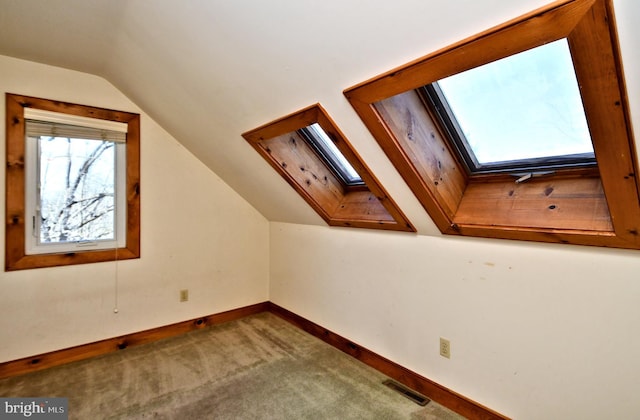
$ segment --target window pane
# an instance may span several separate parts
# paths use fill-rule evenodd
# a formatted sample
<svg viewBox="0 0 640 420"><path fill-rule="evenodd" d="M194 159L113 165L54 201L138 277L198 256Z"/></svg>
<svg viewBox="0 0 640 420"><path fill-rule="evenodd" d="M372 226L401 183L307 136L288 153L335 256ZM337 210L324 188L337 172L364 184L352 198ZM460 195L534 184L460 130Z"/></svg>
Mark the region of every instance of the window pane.
<svg viewBox="0 0 640 420"><path fill-rule="evenodd" d="M480 164L579 154L593 154L592 144L567 41L564 39L437 81L464 135L472 153Z"/></svg>
<svg viewBox="0 0 640 420"><path fill-rule="evenodd" d="M328 162L340 175L349 185L362 183L361 177L339 150L325 132L319 124L315 123L307 127L310 131L316 146L320 149L320 152Z"/></svg>
<svg viewBox="0 0 640 420"><path fill-rule="evenodd" d="M114 240L116 235L114 210L115 176L115 143L107 141L44 137L39 138L39 203L40 217L39 242L45 244L83 241Z"/></svg>

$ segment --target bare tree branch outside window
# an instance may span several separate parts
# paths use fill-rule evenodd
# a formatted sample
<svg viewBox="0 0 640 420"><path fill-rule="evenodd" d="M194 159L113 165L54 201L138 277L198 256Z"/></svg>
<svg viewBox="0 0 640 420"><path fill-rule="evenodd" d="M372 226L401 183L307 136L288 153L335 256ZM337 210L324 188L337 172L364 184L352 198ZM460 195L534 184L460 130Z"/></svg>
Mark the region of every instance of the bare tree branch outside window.
<svg viewBox="0 0 640 420"><path fill-rule="evenodd" d="M39 143L40 173L39 199L40 219L40 229L39 238L41 243L52 243L103 240L115 240L115 152L115 143L107 141L88 140L58 137L40 137Z"/></svg>

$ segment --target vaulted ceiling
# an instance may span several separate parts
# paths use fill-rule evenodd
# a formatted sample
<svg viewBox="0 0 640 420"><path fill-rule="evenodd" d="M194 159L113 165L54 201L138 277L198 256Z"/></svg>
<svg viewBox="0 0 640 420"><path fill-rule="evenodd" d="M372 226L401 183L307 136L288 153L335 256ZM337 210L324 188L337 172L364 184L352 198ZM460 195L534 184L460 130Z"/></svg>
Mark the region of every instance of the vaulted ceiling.
<svg viewBox="0 0 640 420"><path fill-rule="evenodd" d="M0 0L0 54L94 74L111 82L270 220L319 225L325 224L277 173L242 139L241 133L317 102L323 105L421 234L440 234L343 96L344 89L438 49L547 4L549 0L405 0L383 1L357 0L91 0ZM634 0L614 0L614 5L634 127L640 127L640 35L635 27L640 17L640 3Z"/></svg>

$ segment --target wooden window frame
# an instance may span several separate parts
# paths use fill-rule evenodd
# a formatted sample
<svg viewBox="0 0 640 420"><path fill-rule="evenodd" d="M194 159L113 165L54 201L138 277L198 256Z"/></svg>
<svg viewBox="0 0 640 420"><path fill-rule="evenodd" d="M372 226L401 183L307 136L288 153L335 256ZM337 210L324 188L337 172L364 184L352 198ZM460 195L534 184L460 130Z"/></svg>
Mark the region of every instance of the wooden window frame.
<svg viewBox="0 0 640 420"><path fill-rule="evenodd" d="M5 201L6 210L5 233L5 271L90 263L140 258L140 116L137 114L45 99L6 93L6 178ZM116 249L88 250L60 253L26 255L25 250L25 129L24 108L32 108L85 117L108 120L126 123L128 127L126 153L126 246Z"/></svg>
<svg viewBox="0 0 640 420"><path fill-rule="evenodd" d="M441 231L446 234L640 249L640 200L637 157L632 130L611 0L566 0L553 3L345 90L344 94ZM518 184L506 175L468 175L456 152L450 147L437 124L421 102L416 89L446 77L563 38L568 39L598 165L598 170L572 170Z"/></svg>
<svg viewBox="0 0 640 420"><path fill-rule="evenodd" d="M415 232L414 227L387 193L322 106L317 103L301 110L242 134L245 139L302 197L330 226L350 227ZM297 131L317 122L340 151L362 178L364 185L349 186L344 184Z"/></svg>

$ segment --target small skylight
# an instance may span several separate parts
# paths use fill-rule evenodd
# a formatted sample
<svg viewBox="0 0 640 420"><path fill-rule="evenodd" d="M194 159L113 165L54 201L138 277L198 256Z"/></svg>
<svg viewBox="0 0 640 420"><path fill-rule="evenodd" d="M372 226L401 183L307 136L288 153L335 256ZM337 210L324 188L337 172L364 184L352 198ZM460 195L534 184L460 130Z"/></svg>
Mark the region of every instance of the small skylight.
<svg viewBox="0 0 640 420"><path fill-rule="evenodd" d="M330 138L317 122L299 131L303 136L319 155L328 165L335 174L348 186L360 185L364 184L361 177L353 167L338 149Z"/></svg>
<svg viewBox="0 0 640 420"><path fill-rule="evenodd" d="M449 133L457 143L470 171L523 169L587 165L595 163L593 147L567 40L563 39L460 73L440 80L427 87L428 95L435 96L437 112L443 119Z"/></svg>
<svg viewBox="0 0 640 420"><path fill-rule="evenodd" d="M333 226L415 232L415 229L364 162L326 111L320 104L314 104L242 134L244 138L287 182L317 213L329 226Z"/></svg>

